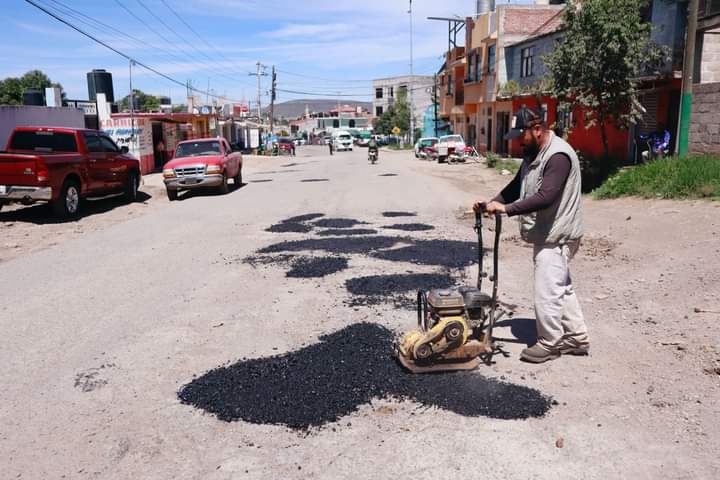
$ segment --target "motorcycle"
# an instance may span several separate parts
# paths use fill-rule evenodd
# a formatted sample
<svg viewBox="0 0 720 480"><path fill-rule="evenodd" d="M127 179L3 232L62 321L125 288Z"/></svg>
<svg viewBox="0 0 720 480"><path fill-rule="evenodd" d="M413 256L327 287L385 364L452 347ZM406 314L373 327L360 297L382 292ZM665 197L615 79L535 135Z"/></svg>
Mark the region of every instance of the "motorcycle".
<svg viewBox="0 0 720 480"><path fill-rule="evenodd" d="M369 160L371 164L375 164L377 162L378 158L378 152L375 150L370 150L368 153L368 160Z"/></svg>

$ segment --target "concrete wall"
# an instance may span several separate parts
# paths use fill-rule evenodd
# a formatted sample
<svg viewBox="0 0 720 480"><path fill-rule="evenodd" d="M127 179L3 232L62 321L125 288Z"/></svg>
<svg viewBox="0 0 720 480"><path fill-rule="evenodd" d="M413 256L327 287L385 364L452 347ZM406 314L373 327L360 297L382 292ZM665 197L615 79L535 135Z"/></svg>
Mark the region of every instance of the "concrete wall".
<svg viewBox="0 0 720 480"><path fill-rule="evenodd" d="M704 84L695 84L693 88L693 101L689 143L689 151L692 153L705 153L720 154L720 83L708 83Z"/></svg>
<svg viewBox="0 0 720 480"><path fill-rule="evenodd" d="M543 61L543 57L552 53L559 38L563 36L563 32L557 32L552 34L537 38L535 41L526 41L511 47L505 49L508 56L508 72L507 76L508 80L514 80L522 86L537 84L544 77L549 74ZM534 47L533 75L528 77L521 77L521 53L523 49L531 46Z"/></svg>
<svg viewBox="0 0 720 480"><path fill-rule="evenodd" d="M47 126L62 127L85 128L84 113L82 109L68 108L57 108L38 106L0 106L0 149L5 149L9 135L16 126Z"/></svg>

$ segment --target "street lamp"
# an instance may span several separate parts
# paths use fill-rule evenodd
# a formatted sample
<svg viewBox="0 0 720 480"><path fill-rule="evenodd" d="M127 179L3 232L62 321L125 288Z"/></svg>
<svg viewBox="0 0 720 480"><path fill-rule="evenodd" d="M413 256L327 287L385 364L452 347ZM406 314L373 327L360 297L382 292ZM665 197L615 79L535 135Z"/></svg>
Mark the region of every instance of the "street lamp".
<svg viewBox="0 0 720 480"><path fill-rule="evenodd" d="M409 93L410 124L410 142L414 145L415 123L415 116L413 96L414 71L413 38L413 25L412 4L412 0L409 0L409 12L408 10L410 25L410 70Z"/></svg>

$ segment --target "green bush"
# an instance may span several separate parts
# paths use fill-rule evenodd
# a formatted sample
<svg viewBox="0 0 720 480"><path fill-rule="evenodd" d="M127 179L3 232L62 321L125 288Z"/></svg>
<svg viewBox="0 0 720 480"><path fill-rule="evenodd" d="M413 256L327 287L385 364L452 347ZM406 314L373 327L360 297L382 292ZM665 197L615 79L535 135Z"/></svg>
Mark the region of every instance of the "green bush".
<svg viewBox="0 0 720 480"><path fill-rule="evenodd" d="M502 172L503 170L507 170L514 174L518 171L520 167L520 163L514 160L510 159L503 159L498 155L492 152L487 152L486 157L486 163L489 168L493 168L499 172Z"/></svg>
<svg viewBox="0 0 720 480"><path fill-rule="evenodd" d="M720 198L720 158L711 156L694 156L685 158L673 158L656 160L636 167L621 171L611 177L601 186L593 192L593 196L598 199L618 198L624 196L636 196L646 198Z"/></svg>

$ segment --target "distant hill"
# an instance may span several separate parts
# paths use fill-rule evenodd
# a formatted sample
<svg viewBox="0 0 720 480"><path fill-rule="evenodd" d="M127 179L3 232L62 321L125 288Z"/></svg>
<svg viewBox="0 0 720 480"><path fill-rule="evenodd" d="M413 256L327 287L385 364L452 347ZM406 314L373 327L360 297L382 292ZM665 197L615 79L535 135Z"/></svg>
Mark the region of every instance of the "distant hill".
<svg viewBox="0 0 720 480"><path fill-rule="evenodd" d="M310 112L325 112L337 108L338 100L328 99L300 99L279 103L275 105L275 118L295 119L303 115L306 110L306 105ZM348 105L354 107L360 106L369 112L372 108L372 102L364 102L341 100L339 105L343 106ZM264 110L269 113L269 106Z"/></svg>

